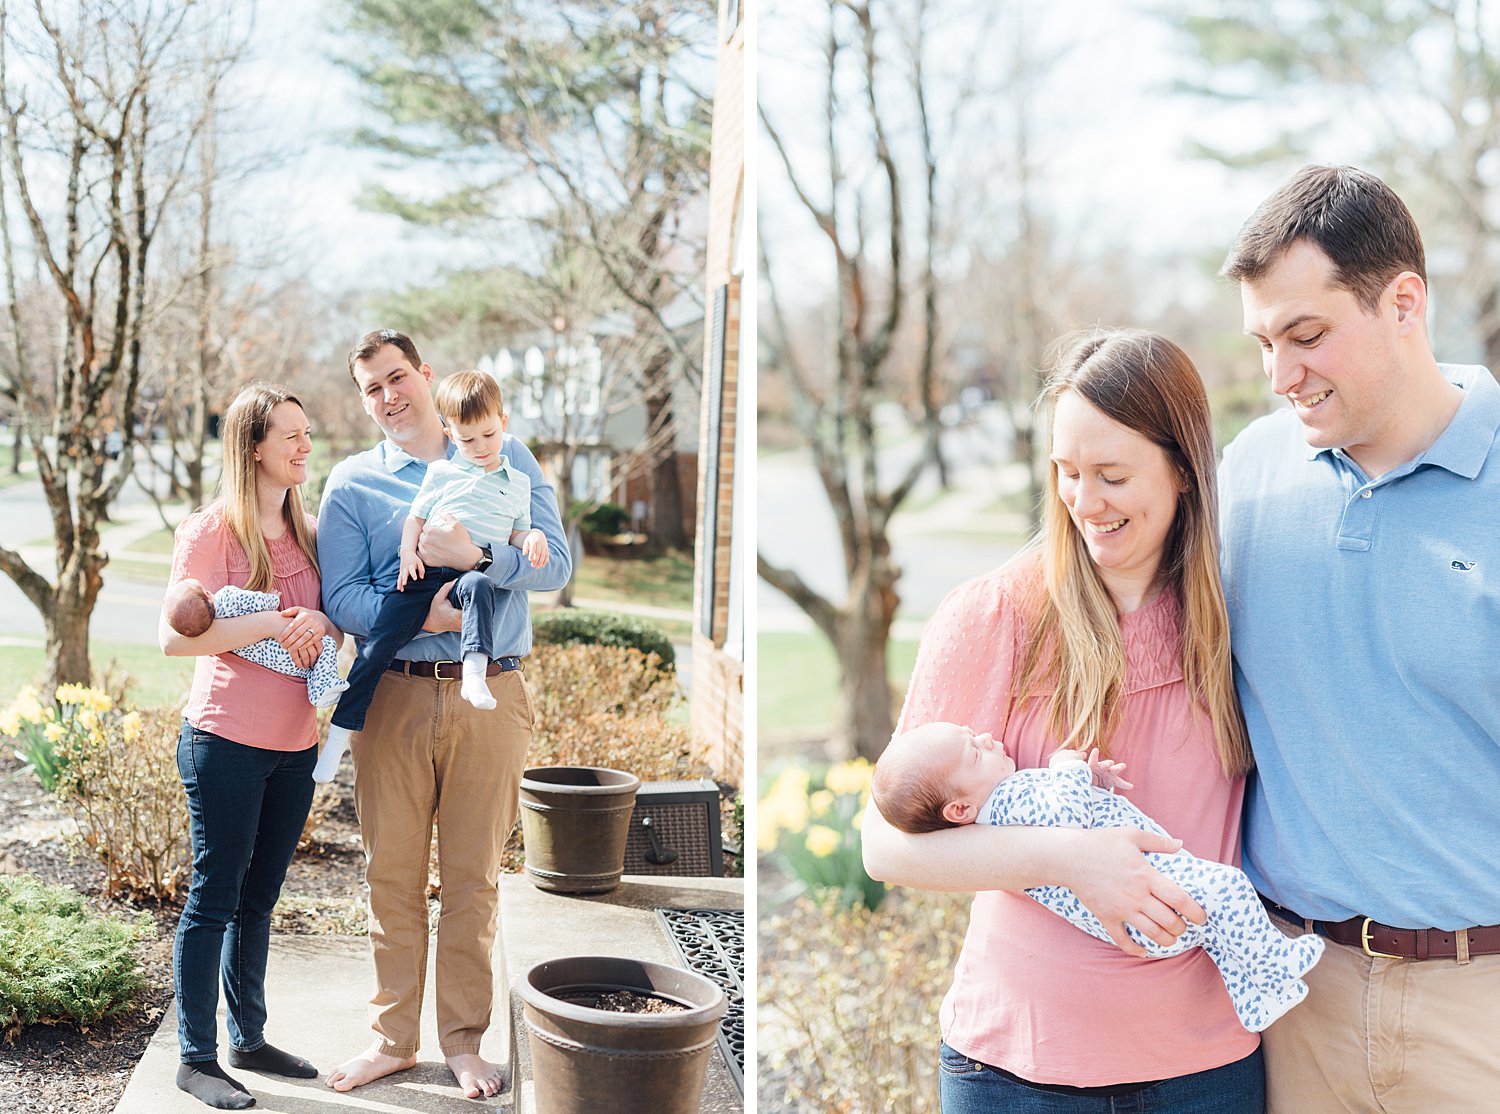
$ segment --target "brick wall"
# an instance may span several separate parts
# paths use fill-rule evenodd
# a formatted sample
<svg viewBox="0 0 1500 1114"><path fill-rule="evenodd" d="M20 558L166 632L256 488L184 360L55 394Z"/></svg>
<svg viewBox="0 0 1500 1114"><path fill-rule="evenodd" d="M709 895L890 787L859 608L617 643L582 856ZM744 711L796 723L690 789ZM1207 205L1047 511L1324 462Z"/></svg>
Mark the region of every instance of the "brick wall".
<svg viewBox="0 0 1500 1114"><path fill-rule="evenodd" d="M740 208L744 181L744 21L721 46L717 66L713 115L705 305L712 308L714 291L728 284L724 337L724 368L716 491L705 491L710 476L709 391L705 389L700 424L697 506L706 509L711 501L716 510L713 534L703 528L704 516L700 514L696 540L693 654L693 689L690 706L690 725L718 777L743 784L744 740L743 664L722 650L728 623L730 554L732 545L733 494L739 339L739 280L732 275L734 224ZM712 636L703 633L696 617L702 615L705 593L712 593ZM711 320L705 330L704 349L706 363L711 345ZM709 556L714 577L709 583ZM720 0L721 20L726 4Z"/></svg>

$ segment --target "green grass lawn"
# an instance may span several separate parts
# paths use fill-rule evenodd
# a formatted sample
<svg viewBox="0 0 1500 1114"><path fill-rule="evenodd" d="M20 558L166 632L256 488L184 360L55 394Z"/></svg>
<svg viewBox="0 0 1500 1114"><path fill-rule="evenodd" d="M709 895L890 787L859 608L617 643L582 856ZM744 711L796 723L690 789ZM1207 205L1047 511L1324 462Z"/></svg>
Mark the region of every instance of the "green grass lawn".
<svg viewBox="0 0 1500 1114"><path fill-rule="evenodd" d="M821 729L834 726L839 714L839 677L834 650L820 633L773 632L760 634L758 641L758 695L759 725L762 729L781 730L806 728ZM904 688L914 665L917 645L915 641L893 640L890 645L889 671L894 684Z"/></svg>
<svg viewBox="0 0 1500 1114"><path fill-rule="evenodd" d="M112 642L96 641L91 644L91 663L97 675L107 670L116 675L122 672L130 675L129 697L133 703L144 706L183 703L191 683L195 658L167 658L155 646ZM39 680L45 667L43 646L39 642L35 645L0 645L0 706L8 705L20 689Z"/></svg>
<svg viewBox="0 0 1500 1114"><path fill-rule="evenodd" d="M693 604L693 560L691 554L672 552L653 556L621 558L587 555L580 564L574 583L575 596L587 599L612 600L691 611Z"/></svg>

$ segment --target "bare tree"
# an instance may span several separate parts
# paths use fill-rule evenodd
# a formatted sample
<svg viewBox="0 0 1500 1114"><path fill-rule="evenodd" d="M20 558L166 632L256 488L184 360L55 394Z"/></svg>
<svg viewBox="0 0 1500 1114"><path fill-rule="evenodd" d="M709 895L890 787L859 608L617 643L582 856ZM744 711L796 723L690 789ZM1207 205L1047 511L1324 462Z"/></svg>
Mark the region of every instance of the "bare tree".
<svg viewBox="0 0 1500 1114"><path fill-rule="evenodd" d="M758 574L800 607L834 646L840 663L843 706L842 736L857 754L874 757L890 738L893 723L886 647L900 598L889 533L892 517L937 454L938 410L934 397L936 312L935 275L930 256L914 266L909 257L908 192L927 198L927 234L916 239L930 251L935 172L929 117L909 82L886 80L884 51L888 49L868 3L828 0L822 40L822 99L817 109L823 151L816 170L793 156L782 122L760 113L775 161L831 257L836 278L827 349L820 353L796 342L798 330L781 295L778 271L763 245L762 272L768 320L761 339L764 374L782 379L790 391L792 419L811 453L822 488L833 510L843 551L848 598L839 604L811 588L797 572L758 556ZM916 390L924 450L896 477L880 475L875 412L877 405L907 395L914 377L896 342L913 301L923 314ZM914 186L895 148L887 121L916 112L923 138ZM921 81L923 40L919 29L907 72Z"/></svg>
<svg viewBox="0 0 1500 1114"><path fill-rule="evenodd" d="M147 321L157 308L150 276L151 251L164 214L182 190L193 131L164 106L200 58L187 45L196 30L192 8L125 5L103 0L80 0L69 19L54 18L54 6L37 0L24 16L0 0L0 162L0 245L4 258L9 331L3 369L7 392L13 394L53 520L56 561L55 581L50 581L15 550L0 546L0 567L43 614L50 684L90 680L88 628L107 560L99 545L99 524L129 476ZM105 451L112 431L120 453ZM18 229L9 218L13 210L23 216ZM29 262L41 276L27 282Z"/></svg>

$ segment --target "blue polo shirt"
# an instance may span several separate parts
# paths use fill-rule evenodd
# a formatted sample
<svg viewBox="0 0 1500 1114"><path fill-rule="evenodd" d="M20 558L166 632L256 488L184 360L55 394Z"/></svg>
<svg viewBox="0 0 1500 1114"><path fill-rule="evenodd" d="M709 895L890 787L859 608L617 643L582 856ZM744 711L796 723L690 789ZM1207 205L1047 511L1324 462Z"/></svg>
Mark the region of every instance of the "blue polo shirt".
<svg viewBox="0 0 1500 1114"><path fill-rule="evenodd" d="M1223 563L1236 681L1258 767L1247 784L1243 866L1262 894L1308 918L1339 921L1359 914L1398 927L1456 928L1500 923L1500 444L1500 386L1483 367L1441 367L1466 394L1449 427L1427 451L1372 482L1342 450L1312 450L1290 408L1254 422L1226 450L1220 472Z"/></svg>
<svg viewBox="0 0 1500 1114"><path fill-rule="evenodd" d="M361 639L367 636L384 595L395 590L399 569L399 548L402 529L428 470L427 462L416 459L388 440L344 460L334 467L325 486L319 513L318 548L322 580L323 609L338 628ZM521 471L530 481L530 523L543 531L549 546L549 563L535 570L517 548L504 543L492 546L493 562L486 574L500 587L514 590L497 594L491 657L523 656L531 650L532 636L527 591L560 589L571 575L571 558L563 535L554 490L525 444L508 434L501 443L509 469ZM417 661L461 660L459 632L419 635L396 655L398 659Z"/></svg>

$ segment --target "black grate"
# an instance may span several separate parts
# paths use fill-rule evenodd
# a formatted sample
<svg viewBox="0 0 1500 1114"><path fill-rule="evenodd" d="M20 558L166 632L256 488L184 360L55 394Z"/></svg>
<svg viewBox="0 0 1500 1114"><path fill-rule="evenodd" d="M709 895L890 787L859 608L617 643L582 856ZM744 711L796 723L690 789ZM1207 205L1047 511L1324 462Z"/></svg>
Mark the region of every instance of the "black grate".
<svg viewBox="0 0 1500 1114"><path fill-rule="evenodd" d="M745 1052L744 983L744 952L745 924L743 911L711 909L658 909L657 914L688 968L710 979L722 988L728 999L728 1009L719 1027L719 1046L734 1081L742 1095Z"/></svg>

